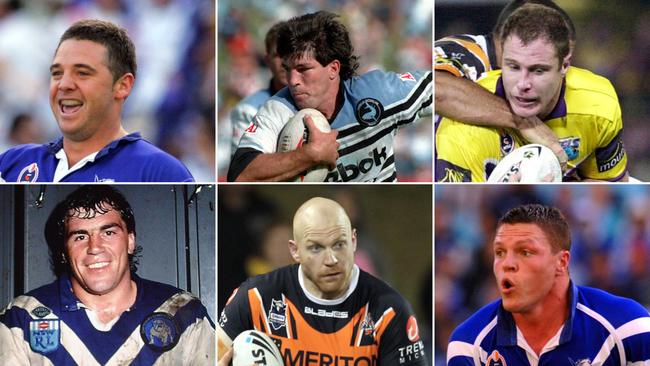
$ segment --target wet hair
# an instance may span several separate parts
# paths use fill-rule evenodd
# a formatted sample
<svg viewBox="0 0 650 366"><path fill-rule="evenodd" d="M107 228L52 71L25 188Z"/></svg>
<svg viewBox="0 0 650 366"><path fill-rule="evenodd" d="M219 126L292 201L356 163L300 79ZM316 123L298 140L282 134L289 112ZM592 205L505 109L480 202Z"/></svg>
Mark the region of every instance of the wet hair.
<svg viewBox="0 0 650 366"><path fill-rule="evenodd" d="M136 235L136 227L134 215L131 206L122 194L113 187L105 185L87 185L76 189L54 208L46 222L44 233L49 249L51 267L57 277L65 273L70 273L71 269L68 262L66 249L67 225L70 218L93 219L96 215L101 215L113 210L119 213L126 226L127 233ZM137 244L134 253L128 256L131 273L136 273L142 247Z"/></svg>
<svg viewBox="0 0 650 366"><path fill-rule="evenodd" d="M340 76L342 80L346 80L354 76L359 65L358 57L353 54L353 49L347 28L337 19L338 15L324 11L307 14L289 19L280 29L278 35L277 52L282 59L296 59L306 54L311 54L323 67L336 59L341 63Z"/></svg>
<svg viewBox="0 0 650 366"><path fill-rule="evenodd" d="M558 208L537 204L528 204L513 208L504 214L499 220L497 224L497 230L501 225L508 224L531 223L538 226L545 234L551 245L551 249L556 253L561 250L570 250L571 244L571 234L569 226L564 216Z"/></svg>
<svg viewBox="0 0 650 366"><path fill-rule="evenodd" d="M136 76L137 67L135 47L126 30L110 22L106 21L92 19L78 21L68 28L61 37L57 46L57 53L61 44L68 39L81 40L88 40L103 45L107 50L107 65L113 77L113 83L126 73L130 73Z"/></svg>
<svg viewBox="0 0 650 366"><path fill-rule="evenodd" d="M553 45L561 67L564 58L570 53L569 30L566 23L559 12L546 6L535 4L525 4L512 13L506 21L503 27L501 35L501 41L502 45L510 35L516 35L520 38L524 45L526 45L540 38L545 39Z"/></svg>
<svg viewBox="0 0 650 366"><path fill-rule="evenodd" d="M503 8L499 15L496 23L492 31L494 35L500 36L503 27L508 17L517 9L526 4L539 4L554 9L560 13L569 29L569 37L572 42L576 42L576 32L575 27L569 15L559 6L552 0L513 0Z"/></svg>

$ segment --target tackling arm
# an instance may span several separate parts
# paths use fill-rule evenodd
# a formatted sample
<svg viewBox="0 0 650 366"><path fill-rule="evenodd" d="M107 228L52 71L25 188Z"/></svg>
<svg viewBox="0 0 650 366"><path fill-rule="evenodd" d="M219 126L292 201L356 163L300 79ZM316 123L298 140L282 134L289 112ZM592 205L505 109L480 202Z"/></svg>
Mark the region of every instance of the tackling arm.
<svg viewBox="0 0 650 366"><path fill-rule="evenodd" d="M568 157L560 145L557 137L549 127L536 117L524 118L514 114L505 100L491 93L468 79L457 77L447 71L435 70L435 105L436 113L448 118L470 124L492 127L512 128L518 130L522 137L529 142L541 144L550 148L558 158L562 167L565 168Z"/></svg>

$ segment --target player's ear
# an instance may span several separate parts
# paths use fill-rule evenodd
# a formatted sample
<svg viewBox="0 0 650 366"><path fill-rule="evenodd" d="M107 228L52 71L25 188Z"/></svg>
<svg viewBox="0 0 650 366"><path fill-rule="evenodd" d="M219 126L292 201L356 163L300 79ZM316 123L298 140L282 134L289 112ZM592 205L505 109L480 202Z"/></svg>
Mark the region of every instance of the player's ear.
<svg viewBox="0 0 650 366"><path fill-rule="evenodd" d="M558 259L556 270L556 275L568 275L569 271L568 268L570 260L570 252L567 250L561 250Z"/></svg>
<svg viewBox="0 0 650 366"><path fill-rule="evenodd" d="M341 65L340 61L335 59L327 65L327 66L329 73L329 79L332 80L339 76L340 72Z"/></svg>
<svg viewBox="0 0 650 366"><path fill-rule="evenodd" d="M571 51L563 58L561 66L560 71L563 76L567 74L568 69L570 66L572 56L572 52Z"/></svg>
<svg viewBox="0 0 650 366"><path fill-rule="evenodd" d="M357 245L357 240L356 229L352 229L352 245L353 251L356 251Z"/></svg>
<svg viewBox="0 0 650 366"><path fill-rule="evenodd" d="M289 247L290 253L292 257L296 262L300 263L300 257L298 251L297 243L293 240L289 240Z"/></svg>
<svg viewBox="0 0 650 366"><path fill-rule="evenodd" d="M128 233L128 254L134 254L135 248L135 234L133 233Z"/></svg>
<svg viewBox="0 0 650 366"><path fill-rule="evenodd" d="M130 73L126 73L119 78L113 85L113 91L115 99L120 99L125 100L129 96L134 84L135 79L134 75Z"/></svg>

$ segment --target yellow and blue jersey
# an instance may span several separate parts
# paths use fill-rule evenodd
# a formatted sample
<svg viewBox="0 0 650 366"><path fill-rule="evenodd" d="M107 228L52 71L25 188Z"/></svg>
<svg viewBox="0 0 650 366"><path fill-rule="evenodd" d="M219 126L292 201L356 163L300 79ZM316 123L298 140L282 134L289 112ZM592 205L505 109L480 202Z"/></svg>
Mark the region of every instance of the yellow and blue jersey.
<svg viewBox="0 0 650 366"><path fill-rule="evenodd" d="M623 178L627 171L627 156L621 139L622 121L620 107L616 93L610 82L605 78L579 68L571 67L568 71L562 86L560 97L554 109L544 121L558 137L561 145L567 153L569 169L565 174L564 180L581 179L591 179L617 181ZM436 181L445 182L484 182L502 158L516 148L527 143L513 130L502 128L492 128L470 125L443 117L437 126L436 133ZM504 98L505 96L500 70L487 73L478 83L487 89Z"/></svg>

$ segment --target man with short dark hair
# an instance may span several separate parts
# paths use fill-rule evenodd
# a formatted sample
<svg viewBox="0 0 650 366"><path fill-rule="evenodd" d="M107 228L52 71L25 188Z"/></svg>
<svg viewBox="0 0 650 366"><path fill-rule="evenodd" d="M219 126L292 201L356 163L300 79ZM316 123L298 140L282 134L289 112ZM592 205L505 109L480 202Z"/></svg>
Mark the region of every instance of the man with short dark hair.
<svg viewBox="0 0 650 366"><path fill-rule="evenodd" d="M109 22L97 20L83 20L73 24L62 36L57 47L50 70L50 106L63 136L45 145L32 144L16 146L0 155L0 179L11 182L150 182L185 182L194 180L186 167L176 159L143 139L139 133L128 134L122 125L121 114L124 104L134 85L136 74L135 48L125 30Z"/></svg>
<svg viewBox="0 0 650 366"><path fill-rule="evenodd" d="M135 220L132 209L122 194L109 186L94 185L81 187L73 192L53 210L46 223L45 234L49 248L52 267L57 279L53 282L14 299L0 315L0 358L4 364L19 365L35 364L42 365L173 365L208 365L214 363L214 326L200 300L189 293L168 285L143 279L137 276L137 255L141 248L136 243Z"/></svg>
<svg viewBox="0 0 650 366"><path fill-rule="evenodd" d="M493 268L501 298L479 310L453 332L448 345L447 364L453 366L537 365L541 366L570 365L642 365L650 363L650 314L641 305L630 299L615 296L598 289L580 286L572 282L569 273L571 238L569 225L559 209L537 204L530 204L511 209L498 222L493 243L494 251Z"/></svg>
<svg viewBox="0 0 650 366"><path fill-rule="evenodd" d="M558 136L568 156L568 169L564 174L564 180L589 180L628 181L627 158L621 137L622 125L621 111L616 92L608 80L585 70L570 66L571 52L571 30L560 12L549 7L536 4L525 4L510 15L504 24L501 36L502 55L501 62L503 69L487 73L478 83L497 96L503 98L514 113L525 118L532 117L540 118ZM461 121L443 118L436 129L436 181L472 181L479 182L487 180L497 163L506 155L527 142L510 130L469 125Z"/></svg>
<svg viewBox="0 0 650 366"><path fill-rule="evenodd" d="M331 168L324 181L397 181L397 174L393 152L394 139L398 129L411 123L418 118L430 114L432 99L432 71L399 73L372 71L360 76L355 76L358 63L346 28L333 13L321 11L291 19L282 26L278 35L278 51L287 75L288 86L265 103L243 136L232 160L228 174L229 181L279 181L292 179L315 166L326 165ZM297 111L306 108L314 108L324 115L332 127L331 132L321 132L314 124L310 116L303 118L309 135L307 142L291 152L276 152L277 140L283 126Z"/></svg>

